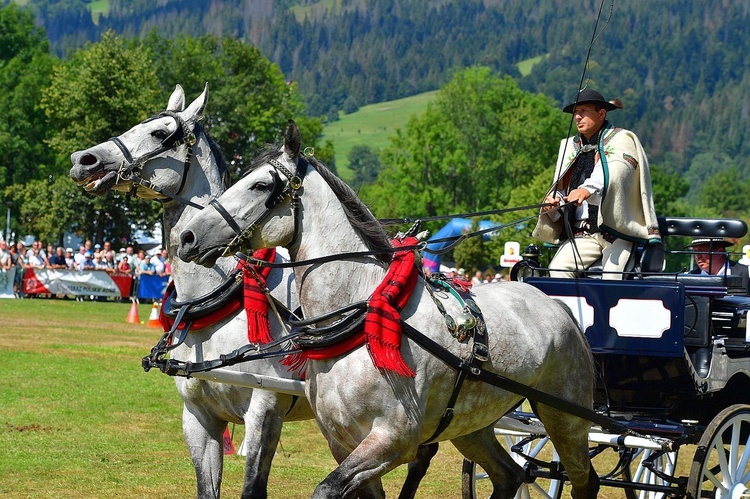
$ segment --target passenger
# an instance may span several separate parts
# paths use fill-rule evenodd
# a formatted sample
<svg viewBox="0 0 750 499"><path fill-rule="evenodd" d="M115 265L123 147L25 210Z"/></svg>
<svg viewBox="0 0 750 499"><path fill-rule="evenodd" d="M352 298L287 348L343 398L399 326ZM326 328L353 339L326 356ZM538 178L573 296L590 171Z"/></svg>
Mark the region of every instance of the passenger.
<svg viewBox="0 0 750 499"><path fill-rule="evenodd" d="M607 101L596 91L587 88L580 91L575 101L562 109L567 113L572 113L578 132L575 136L562 140L557 160L554 180L545 197L533 235L543 242L561 245L549 265L551 277L575 277L577 271L587 269L598 260L602 259L603 279L622 279L622 272L633 269L637 244L661 244L657 218L654 210L651 181L647 158L639 140L633 132L612 126L607 119L607 112L622 108L620 101ZM568 209L559 209L563 201L569 205Z"/></svg>
<svg viewBox="0 0 750 499"><path fill-rule="evenodd" d="M735 244L722 238L695 238L688 247L692 248L694 252L694 257L697 267L691 270L689 274L710 275L738 275L742 277L742 287L750 293L750 274L748 266L742 264L731 260L726 252L726 248Z"/></svg>

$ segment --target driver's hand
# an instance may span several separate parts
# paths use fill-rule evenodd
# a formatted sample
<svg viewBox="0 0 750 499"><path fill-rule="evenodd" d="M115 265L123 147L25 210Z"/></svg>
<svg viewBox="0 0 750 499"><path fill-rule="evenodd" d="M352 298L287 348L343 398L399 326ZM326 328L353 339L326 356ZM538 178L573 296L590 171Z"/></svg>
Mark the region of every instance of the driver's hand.
<svg viewBox="0 0 750 499"><path fill-rule="evenodd" d="M592 194L586 189L582 188L578 188L573 190L564 198L566 202L574 203L579 207L582 203L582 202L589 198Z"/></svg>

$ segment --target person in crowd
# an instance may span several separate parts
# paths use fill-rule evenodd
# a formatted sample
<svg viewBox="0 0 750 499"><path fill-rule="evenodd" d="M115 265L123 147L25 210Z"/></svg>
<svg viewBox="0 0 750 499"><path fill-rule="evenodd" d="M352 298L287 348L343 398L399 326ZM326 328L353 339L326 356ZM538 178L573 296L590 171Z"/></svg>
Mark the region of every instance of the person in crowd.
<svg viewBox="0 0 750 499"><path fill-rule="evenodd" d="M107 270L107 265L102 252L96 250L93 256L94 270Z"/></svg>
<svg viewBox="0 0 750 499"><path fill-rule="evenodd" d="M67 247L65 251L65 257L66 265L68 270L74 270L75 268L75 262L73 250L71 247Z"/></svg>
<svg viewBox="0 0 750 499"><path fill-rule="evenodd" d="M118 264L127 256L126 251L127 250L123 247L122 246L119 250L118 254L116 256L116 261Z"/></svg>
<svg viewBox="0 0 750 499"><path fill-rule="evenodd" d="M103 248L102 252L103 256L102 260L104 264L104 268L107 272L112 273L116 272L117 268L117 264L115 260L115 256L112 250L107 251Z"/></svg>
<svg viewBox="0 0 750 499"><path fill-rule="evenodd" d="M164 266L164 275L167 276L171 276L173 272L171 261L169 260L168 256L165 257Z"/></svg>
<svg viewBox="0 0 750 499"><path fill-rule="evenodd" d="M576 271L585 270L601 258L604 279L622 279L622 272L633 269L637 244L662 244L654 208L650 173L646 155L637 136L633 132L612 126L607 119L607 112L622 108L620 101L605 101L601 94L586 87L579 92L574 102L565 106L562 111L572 114L578 133L561 142L553 181L544 198L533 236L546 243L561 244L549 265L551 277L576 277Z"/></svg>
<svg viewBox="0 0 750 499"><path fill-rule="evenodd" d="M56 269L66 269L68 268L63 247L59 246L55 250L51 257L49 259L49 268Z"/></svg>
<svg viewBox="0 0 750 499"><path fill-rule="evenodd" d="M162 248L156 255L151 258L151 262L154 266L156 274L160 276L165 276L166 251Z"/></svg>
<svg viewBox="0 0 750 499"><path fill-rule="evenodd" d="M142 261L139 266L139 275L153 275L156 273L154 264L151 262L151 258L146 255Z"/></svg>
<svg viewBox="0 0 750 499"><path fill-rule="evenodd" d="M3 240L4 241L0 241L0 269L5 272L11 268L11 255L9 251L7 242Z"/></svg>
<svg viewBox="0 0 750 499"><path fill-rule="evenodd" d="M8 251L10 255L11 269L15 268L16 270L13 283L14 297L20 298L23 292L22 289L23 269L19 267L21 260L19 256L17 244L10 243L8 246Z"/></svg>
<svg viewBox="0 0 750 499"><path fill-rule="evenodd" d="M127 256L123 256L123 257L120 261L117 266L118 271L122 273L131 274L132 272L132 268L129 262L129 258Z"/></svg>
<svg viewBox="0 0 750 499"><path fill-rule="evenodd" d="M140 271L141 265L145 259L146 255L145 250L141 249L139 249L134 258L133 264L136 268L136 272L139 273Z"/></svg>
<svg viewBox="0 0 750 499"><path fill-rule="evenodd" d="M730 259L727 253L726 248L733 245L733 242L720 238L694 238L689 246L694 252L694 259L697 266L688 273L699 275L737 275L742 277L742 287L750 292L750 274L748 266L739 263Z"/></svg>
<svg viewBox="0 0 750 499"><path fill-rule="evenodd" d="M28 266L35 269L43 269L47 267L47 264L41 255L41 245L35 242L32 246L32 254L29 258Z"/></svg>
<svg viewBox="0 0 750 499"><path fill-rule="evenodd" d="M482 272L479 270L477 270L474 276L471 281L474 285L485 283Z"/></svg>
<svg viewBox="0 0 750 499"><path fill-rule="evenodd" d="M79 247L78 253L76 253L74 257L75 267L76 270L82 270L86 260L86 249L84 244Z"/></svg>
<svg viewBox="0 0 750 499"><path fill-rule="evenodd" d="M95 270L95 265L93 259L93 254L89 251L85 251L85 246L83 256L85 257L77 263L77 270L81 271L86 270Z"/></svg>

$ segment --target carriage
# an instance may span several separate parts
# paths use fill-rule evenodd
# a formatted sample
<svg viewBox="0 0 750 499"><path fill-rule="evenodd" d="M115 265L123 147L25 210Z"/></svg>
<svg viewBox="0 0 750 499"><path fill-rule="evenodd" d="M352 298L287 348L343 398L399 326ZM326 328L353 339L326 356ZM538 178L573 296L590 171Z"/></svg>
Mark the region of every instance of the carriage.
<svg viewBox="0 0 750 499"><path fill-rule="evenodd" d="M750 332L746 323L750 300L739 276L711 276L680 273L661 273L665 253L651 248L644 251L639 268L621 281L595 279L550 279L534 258L519 262L511 275L563 301L573 310L592 348L597 367L596 411L622 423L629 431L625 434L613 434L593 426L589 437L592 455L612 454L609 469L597 469L602 485L624 489L626 497L749 497L750 414ZM524 467L526 479L522 493L535 497L560 497L565 476L548 441L544 428L532 414L519 409L499 420L495 433ZM660 229L663 236L716 237L741 238L748 230L742 220L659 218ZM464 498L482 497L483 474L469 461L464 462ZM679 453L693 462L677 467Z"/></svg>

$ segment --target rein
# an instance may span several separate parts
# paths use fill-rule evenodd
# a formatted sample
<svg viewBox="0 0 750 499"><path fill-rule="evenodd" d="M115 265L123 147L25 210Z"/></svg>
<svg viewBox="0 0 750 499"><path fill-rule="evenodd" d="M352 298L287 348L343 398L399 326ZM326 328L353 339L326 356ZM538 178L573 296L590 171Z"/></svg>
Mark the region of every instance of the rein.
<svg viewBox="0 0 750 499"><path fill-rule="evenodd" d="M203 206L179 196L185 185L193 154L193 147L196 143L195 126L192 131L179 114L171 111L164 111L143 121L143 123L166 116L174 119L178 126L176 130L161 142L161 146L153 151L145 153L137 158L133 157L125 144L117 137L109 138L120 150L125 158L118 170L116 184L122 181L129 181L133 184L129 195L135 195L138 187L141 186L153 191L166 198L178 201L201 210ZM174 149L183 145L187 146L185 157L183 164L183 170L180 187L174 195L166 192L148 180L141 177L143 167L149 160L169 150ZM164 202L164 198L159 200Z"/></svg>
<svg viewBox="0 0 750 499"><path fill-rule="evenodd" d="M373 250L341 253L319 257L311 259L292 262L280 263L273 262L257 259L240 251L234 252L234 256L239 259L255 265L259 267L280 268L291 268L324 263L358 257L379 255L388 252L394 253L398 251L411 250L416 250L421 251L429 244L446 241L455 241L449 247L439 250L438 255L449 251L464 239L481 235L506 228L536 217L535 215L519 219L509 223L467 233L457 236L448 237L429 241L422 241L415 245L379 250ZM231 223L236 224L233 219Z"/></svg>

